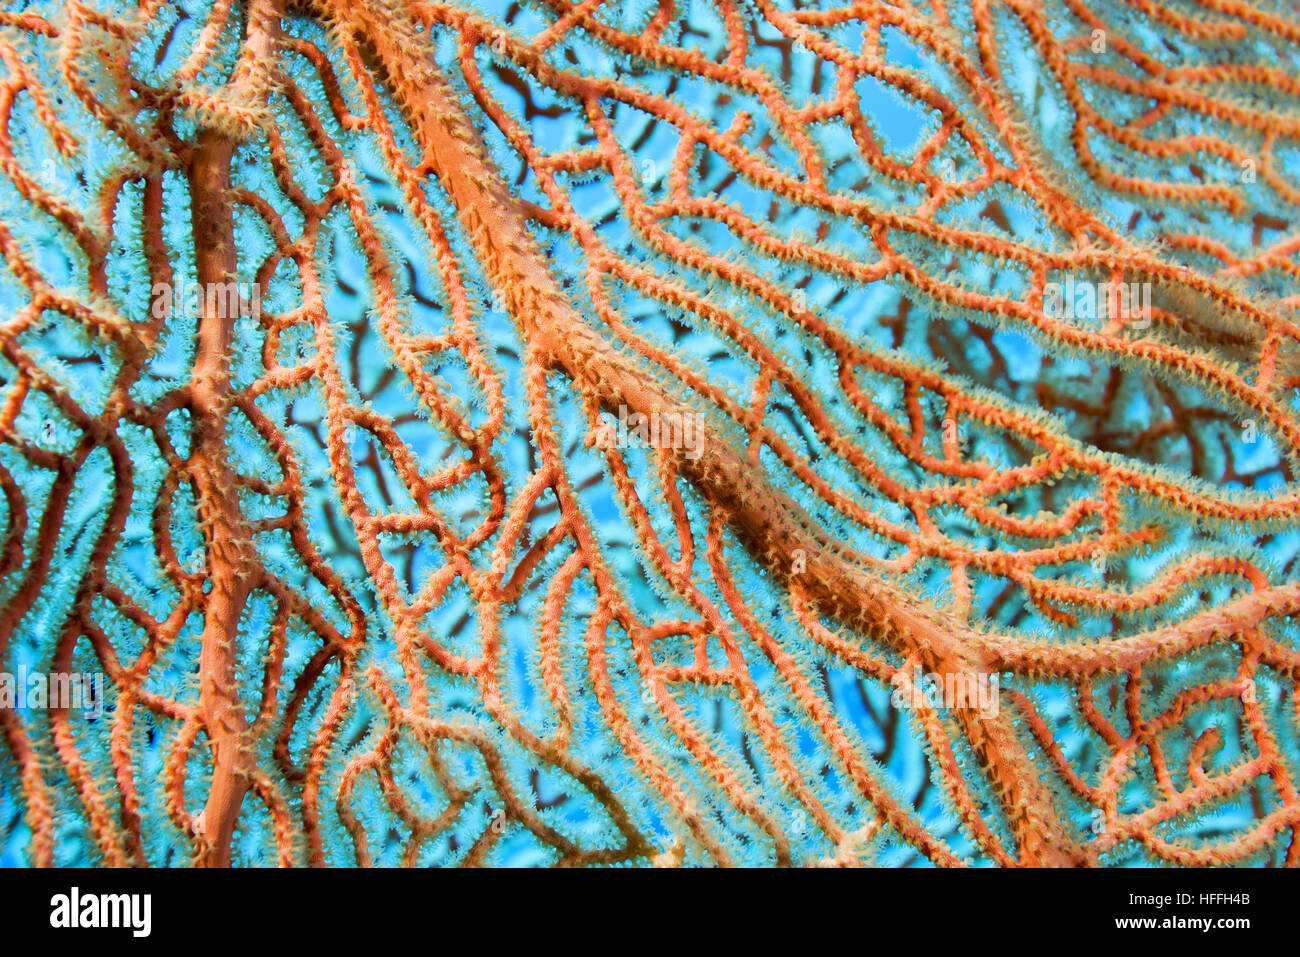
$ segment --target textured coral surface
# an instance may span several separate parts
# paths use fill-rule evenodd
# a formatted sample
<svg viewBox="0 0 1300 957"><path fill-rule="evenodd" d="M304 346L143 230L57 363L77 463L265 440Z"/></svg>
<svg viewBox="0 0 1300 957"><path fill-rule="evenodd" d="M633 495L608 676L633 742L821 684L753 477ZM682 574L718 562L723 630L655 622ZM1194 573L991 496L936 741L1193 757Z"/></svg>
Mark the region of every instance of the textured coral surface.
<svg viewBox="0 0 1300 957"><path fill-rule="evenodd" d="M46 865L846 864L851 865L1295 865L1300 858L1300 455L1300 8L1226 0L580 0L2 1L0 26L0 674L103 676L97 708L0 697L0 863Z"/></svg>

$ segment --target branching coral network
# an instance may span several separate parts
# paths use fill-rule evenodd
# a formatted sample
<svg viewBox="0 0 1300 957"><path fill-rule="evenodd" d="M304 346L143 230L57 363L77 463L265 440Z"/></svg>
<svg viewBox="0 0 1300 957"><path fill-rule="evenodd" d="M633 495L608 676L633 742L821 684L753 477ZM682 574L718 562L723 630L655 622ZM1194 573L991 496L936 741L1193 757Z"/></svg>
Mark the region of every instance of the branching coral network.
<svg viewBox="0 0 1300 957"><path fill-rule="evenodd" d="M481 1L341 0L27 4L0 9L0 304L1 670L107 675L103 708L0 706L0 803L7 858L33 864L379 864L1288 865L1300 861L1300 532L1294 471L1300 446L1300 20L1294 9L1216 0L967 0L823 5L787 0Z"/></svg>

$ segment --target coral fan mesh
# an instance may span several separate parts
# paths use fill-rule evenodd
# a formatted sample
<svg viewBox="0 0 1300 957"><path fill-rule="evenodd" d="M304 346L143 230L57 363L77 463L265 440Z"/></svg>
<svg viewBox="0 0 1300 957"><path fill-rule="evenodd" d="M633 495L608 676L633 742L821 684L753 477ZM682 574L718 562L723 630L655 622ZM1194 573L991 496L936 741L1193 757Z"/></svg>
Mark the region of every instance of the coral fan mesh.
<svg viewBox="0 0 1300 957"><path fill-rule="evenodd" d="M105 674L102 708L0 708L0 861L42 864L1152 864L1296 864L1300 649L1296 457L1300 447L1300 22L1284 4L1052 0L812 3L783 0L552 0L5 2L0 28L0 671Z"/></svg>

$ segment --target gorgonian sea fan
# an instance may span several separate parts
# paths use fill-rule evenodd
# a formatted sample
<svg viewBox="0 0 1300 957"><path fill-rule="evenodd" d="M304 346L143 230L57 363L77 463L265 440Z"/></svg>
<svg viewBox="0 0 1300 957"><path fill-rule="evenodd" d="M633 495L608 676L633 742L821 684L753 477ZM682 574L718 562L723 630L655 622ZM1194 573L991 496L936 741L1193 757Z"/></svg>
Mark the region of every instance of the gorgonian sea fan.
<svg viewBox="0 0 1300 957"><path fill-rule="evenodd" d="M3 861L36 864L866 863L879 864L1296 864L1300 645L1296 468L1300 358L1300 17L1232 0L974 0L826 5L780 0L473 0L229 0L130 4L6 1L0 14L0 304L0 670L105 674L110 693L102 715L65 707L0 709ZM668 422L675 442L627 440L627 422ZM955 703L919 687L993 689ZM1143 310L1112 308L1120 284Z"/></svg>

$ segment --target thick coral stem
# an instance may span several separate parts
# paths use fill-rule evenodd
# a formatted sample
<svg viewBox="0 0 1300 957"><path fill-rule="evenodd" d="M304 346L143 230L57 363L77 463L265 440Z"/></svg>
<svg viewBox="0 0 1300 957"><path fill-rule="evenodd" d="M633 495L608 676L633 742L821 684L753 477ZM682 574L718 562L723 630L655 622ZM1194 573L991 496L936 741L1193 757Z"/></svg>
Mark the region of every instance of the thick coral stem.
<svg viewBox="0 0 1300 957"><path fill-rule="evenodd" d="M660 417L695 415L647 372L611 346L583 320L557 286L529 230L523 210L492 167L472 125L428 51L428 42L404 7L397 4L350 3L334 7L334 12L368 48L405 109L424 152L424 165L436 174L455 206L486 271L532 347L585 388L593 389L604 407ZM716 434L706 433L702 454L676 463L708 498L726 509L737 532L781 575L789 574L790 556L801 550L809 557L802 579L822 607L853 627L918 658L935 673L966 683L985 680L988 670L974 643L962 639L970 629L919 603L883 579L848 562L829 547L830 539L789 497L774 490L763 471ZM1086 863L1087 857L1072 839L1014 727L1005 716L987 716L969 707L953 711L998 791L1019 843L1022 864L1060 866Z"/></svg>

